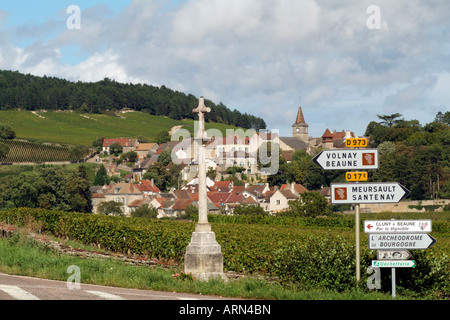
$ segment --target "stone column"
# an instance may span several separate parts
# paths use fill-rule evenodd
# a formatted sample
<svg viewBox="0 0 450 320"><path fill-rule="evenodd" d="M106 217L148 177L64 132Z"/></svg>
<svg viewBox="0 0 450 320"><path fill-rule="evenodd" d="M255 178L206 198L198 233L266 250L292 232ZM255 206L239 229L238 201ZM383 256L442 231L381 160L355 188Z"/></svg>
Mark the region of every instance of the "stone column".
<svg viewBox="0 0 450 320"><path fill-rule="evenodd" d="M208 280L211 278L224 278L223 269L223 256L221 252L221 246L217 243L214 232L212 232L211 226L208 222L206 175L206 162L205 158L207 138L204 123L204 115L212 110L205 106L203 96L199 100L199 106L192 111L199 115L199 129L195 139L199 149L198 155L199 167L199 220L192 235L191 242L186 248L185 261L185 272L193 274L199 280Z"/></svg>

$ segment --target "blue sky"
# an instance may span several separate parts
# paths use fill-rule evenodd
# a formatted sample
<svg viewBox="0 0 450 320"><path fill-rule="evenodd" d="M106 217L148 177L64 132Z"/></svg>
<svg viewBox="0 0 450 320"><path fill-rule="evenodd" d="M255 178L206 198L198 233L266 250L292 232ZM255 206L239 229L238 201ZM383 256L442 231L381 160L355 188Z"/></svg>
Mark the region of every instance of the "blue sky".
<svg viewBox="0 0 450 320"><path fill-rule="evenodd" d="M138 82L160 85L206 98L263 118L271 129L278 129L283 136L289 136L300 101L312 136L321 136L325 130L351 130L362 136L368 123L377 120L377 114L402 113L406 120L416 119L425 124L432 121L438 111L450 110L450 3L446 0L422 1L418 0L376 1L381 13L378 28L368 28L368 22L372 16L367 10L373 0L314 1L264 0L46 0L41 1L17 0L0 2L0 68L38 75L55 76L75 81L97 81L107 77L123 82ZM81 29L69 30L65 24L69 16L66 11L71 4L81 8Z"/></svg>

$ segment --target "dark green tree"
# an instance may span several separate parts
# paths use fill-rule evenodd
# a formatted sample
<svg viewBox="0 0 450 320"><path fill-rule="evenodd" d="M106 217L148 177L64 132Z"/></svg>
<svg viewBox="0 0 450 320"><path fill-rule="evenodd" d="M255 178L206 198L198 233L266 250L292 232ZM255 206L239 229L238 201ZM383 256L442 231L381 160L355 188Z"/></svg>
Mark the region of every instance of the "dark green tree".
<svg viewBox="0 0 450 320"><path fill-rule="evenodd" d="M97 172L93 183L95 187L96 186L99 186L108 185L110 181L106 170L104 166L105 165L101 165Z"/></svg>

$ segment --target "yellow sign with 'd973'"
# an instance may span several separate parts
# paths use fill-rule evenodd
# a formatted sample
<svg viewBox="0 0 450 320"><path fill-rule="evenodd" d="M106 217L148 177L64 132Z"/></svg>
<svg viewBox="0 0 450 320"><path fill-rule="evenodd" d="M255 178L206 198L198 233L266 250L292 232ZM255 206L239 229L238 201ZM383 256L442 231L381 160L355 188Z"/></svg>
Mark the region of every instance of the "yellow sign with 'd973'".
<svg viewBox="0 0 450 320"><path fill-rule="evenodd" d="M351 147L356 148L364 148L368 146L368 142L366 138L347 138L345 141L345 146L351 148Z"/></svg>

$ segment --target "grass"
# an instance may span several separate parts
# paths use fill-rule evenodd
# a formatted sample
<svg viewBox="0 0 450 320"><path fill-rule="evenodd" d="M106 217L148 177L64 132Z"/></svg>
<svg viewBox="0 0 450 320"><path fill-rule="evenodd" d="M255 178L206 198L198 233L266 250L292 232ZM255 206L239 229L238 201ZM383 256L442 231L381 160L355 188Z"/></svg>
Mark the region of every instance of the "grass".
<svg viewBox="0 0 450 320"><path fill-rule="evenodd" d="M91 284L148 290L191 293L248 299L279 300L391 300L392 298L389 294L377 292L369 292L363 283L361 287L344 292L339 292L322 289L303 290L289 289L263 279L249 276L236 280L230 280L226 282L222 280L212 280L205 282L174 279L173 274L181 272L179 268L167 269L159 266L155 267L131 266L121 261L112 259L99 260L91 258L87 259L69 255L61 255L52 249L20 234L15 234L12 238L0 240L0 272L11 274L43 278L63 281L67 281L70 275L67 271L68 266L77 265L81 271L81 282L85 284ZM397 296L395 300L411 299L407 296ZM431 299L434 297L422 297L422 299Z"/></svg>
<svg viewBox="0 0 450 320"><path fill-rule="evenodd" d="M280 300L391 300L390 295L376 292L369 292L365 289L359 288L346 292L339 293L322 289L308 290L301 290L287 289L278 284L269 282L261 278L247 277L237 280L230 280L226 282L222 280L212 280L205 282L175 279L172 275L180 272L180 269L166 269L159 267L130 266L121 261L110 259L103 260L91 259L84 259L79 257L67 255L61 255L49 248L19 234L15 234L12 238L0 240L0 272L11 274L66 281L70 275L67 271L68 266L77 265L81 271L81 282L85 284L92 284L149 290L192 293L249 299Z"/></svg>
<svg viewBox="0 0 450 320"><path fill-rule="evenodd" d="M111 138L126 137L135 138L142 136L154 141L158 133L163 130L168 131L175 126L181 125L193 135L194 127L194 120L176 120L165 117L151 115L147 113L139 112L122 113L120 117L111 115L99 114L88 114L60 112L45 112L36 114L28 111L7 110L9 111L0 111L0 121L11 126L15 132L18 139L24 139L41 142L49 142L67 145L85 145L89 146L100 137ZM220 130L225 134L226 129L235 129L235 127L223 124L206 123L206 129L212 128L216 128Z"/></svg>

